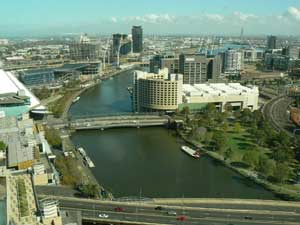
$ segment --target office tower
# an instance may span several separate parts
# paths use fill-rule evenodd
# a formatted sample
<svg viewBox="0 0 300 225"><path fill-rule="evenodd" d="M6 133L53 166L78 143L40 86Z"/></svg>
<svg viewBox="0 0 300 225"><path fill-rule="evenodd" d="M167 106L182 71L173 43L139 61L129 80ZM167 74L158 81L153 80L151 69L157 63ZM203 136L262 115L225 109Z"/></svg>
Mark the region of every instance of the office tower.
<svg viewBox="0 0 300 225"><path fill-rule="evenodd" d="M157 74L153 73L149 73L141 71L134 71L133 92L133 107L135 112L152 111L175 111L182 102L182 93L183 83L181 74L169 74L167 68L163 69L164 70L159 70Z"/></svg>
<svg viewBox="0 0 300 225"><path fill-rule="evenodd" d="M207 68L207 81L213 82L217 82L221 80L222 67L223 62L222 55L220 54L217 55L210 58L207 59L209 59Z"/></svg>
<svg viewBox="0 0 300 225"><path fill-rule="evenodd" d="M181 54L179 57L179 73L183 74L183 83L186 84L196 84L203 83L207 81L207 67L210 60L204 55L198 54Z"/></svg>
<svg viewBox="0 0 300 225"><path fill-rule="evenodd" d="M299 47L295 45L290 45L289 47L288 45L287 52L287 56L288 56L292 59L297 60L295 59L299 59L299 54L300 50L299 52Z"/></svg>
<svg viewBox="0 0 300 225"><path fill-rule="evenodd" d="M232 49L228 49L225 53L225 61L224 59L225 65L225 73L231 75L238 75L242 69L242 53L236 50Z"/></svg>
<svg viewBox="0 0 300 225"><path fill-rule="evenodd" d="M179 58L175 58L175 55L171 55L165 54L167 55L156 55L151 59L150 60L150 72L153 73L157 73L159 69L169 68L168 69L169 73L178 73L179 71Z"/></svg>
<svg viewBox="0 0 300 225"><path fill-rule="evenodd" d="M143 30L141 26L133 26L132 29L132 33L133 49L133 53L142 53L143 51Z"/></svg>
<svg viewBox="0 0 300 225"><path fill-rule="evenodd" d="M267 49L269 50L276 49L276 48L277 44L276 46L277 38L276 36L268 36L267 39Z"/></svg>

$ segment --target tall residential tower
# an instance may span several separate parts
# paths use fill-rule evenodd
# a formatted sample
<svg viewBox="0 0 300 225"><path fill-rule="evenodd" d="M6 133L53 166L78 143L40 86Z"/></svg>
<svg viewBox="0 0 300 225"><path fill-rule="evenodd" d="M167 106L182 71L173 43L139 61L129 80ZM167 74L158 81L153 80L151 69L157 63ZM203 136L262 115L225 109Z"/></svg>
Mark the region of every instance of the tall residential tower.
<svg viewBox="0 0 300 225"><path fill-rule="evenodd" d="M132 29L132 33L133 49L133 53L142 53L143 51L143 30L141 26L133 26Z"/></svg>

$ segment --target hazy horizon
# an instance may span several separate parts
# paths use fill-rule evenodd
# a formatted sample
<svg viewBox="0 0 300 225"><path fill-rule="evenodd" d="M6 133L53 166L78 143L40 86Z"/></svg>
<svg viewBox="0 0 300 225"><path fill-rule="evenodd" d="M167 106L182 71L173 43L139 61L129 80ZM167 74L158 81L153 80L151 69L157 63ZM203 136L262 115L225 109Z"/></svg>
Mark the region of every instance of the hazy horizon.
<svg viewBox="0 0 300 225"><path fill-rule="evenodd" d="M0 31L1 37L20 37L25 36L29 37L40 36L60 36L72 33L77 34L84 33L109 35L116 32L125 33L130 33L131 25L142 25L146 34L171 35L222 35L226 36L235 35L239 35L243 26L245 36L261 36L269 34L288 36L296 36L300 35L299 25L300 25L300 0L252 0L251 2L243 0L218 0L210 1L188 0L166 0L162 1L154 0L150 1L144 0L131 0L130 2L123 0L108 1L98 0L66 0L62 1L56 0L32 0L22 1L12 0L10 1L4 1L1 5L2 11L0 15Z"/></svg>

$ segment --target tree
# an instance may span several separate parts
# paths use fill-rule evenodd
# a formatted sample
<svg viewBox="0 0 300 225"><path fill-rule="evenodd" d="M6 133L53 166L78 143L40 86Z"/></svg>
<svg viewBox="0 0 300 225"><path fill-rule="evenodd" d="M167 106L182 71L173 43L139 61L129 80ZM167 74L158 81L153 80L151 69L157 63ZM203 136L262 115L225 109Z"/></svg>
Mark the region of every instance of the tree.
<svg viewBox="0 0 300 225"><path fill-rule="evenodd" d="M216 107L215 104L211 103L208 103L206 107L207 112L210 114L210 113L214 113L216 111Z"/></svg>
<svg viewBox="0 0 300 225"><path fill-rule="evenodd" d="M232 159L234 154L234 150L233 152L232 147L231 149L230 147L226 149L224 153L224 158L225 160L230 159Z"/></svg>
<svg viewBox="0 0 300 225"><path fill-rule="evenodd" d="M259 157L257 169L259 172L263 174L267 177L269 177L273 175L276 165L274 161L274 160L269 159L266 155L260 155Z"/></svg>
<svg viewBox="0 0 300 225"><path fill-rule="evenodd" d="M62 141L60 136L59 131L53 128L50 128L46 127L45 130L45 137L50 145L53 147L57 148L61 148L62 144Z"/></svg>
<svg viewBox="0 0 300 225"><path fill-rule="evenodd" d="M240 119L243 125L244 123L245 125L251 122L252 120L252 113L250 109L244 109L241 114Z"/></svg>
<svg viewBox="0 0 300 225"><path fill-rule="evenodd" d="M5 151L7 147L6 144L2 141L0 141L0 151Z"/></svg>
<svg viewBox="0 0 300 225"><path fill-rule="evenodd" d="M224 110L227 112L232 112L233 108L231 104L228 102L224 105Z"/></svg>
<svg viewBox="0 0 300 225"><path fill-rule="evenodd" d="M224 131L226 134L229 128L229 126L227 122L225 121L222 126L223 131Z"/></svg>
<svg viewBox="0 0 300 225"><path fill-rule="evenodd" d="M185 115L188 115L190 112L190 110L188 106L187 106L183 107L183 108L181 112L182 113Z"/></svg>
<svg viewBox="0 0 300 225"><path fill-rule="evenodd" d="M247 164L252 168L255 168L258 164L258 153L255 151L248 151L244 154L243 159L243 161Z"/></svg>
<svg viewBox="0 0 300 225"><path fill-rule="evenodd" d="M226 149L227 145L227 140L226 136L223 132L217 131L216 130L213 134L214 147L216 151L217 150L220 154L223 154Z"/></svg>
<svg viewBox="0 0 300 225"><path fill-rule="evenodd" d="M288 147L280 147L280 146L278 147L273 149L272 156L275 161L283 163L284 162L288 162L292 161L293 158L294 160L294 154L293 150Z"/></svg>
<svg viewBox="0 0 300 225"><path fill-rule="evenodd" d="M291 171L289 167L286 163L279 163L281 162L277 163L275 168L274 175L273 175L275 179L278 183L283 183L289 179Z"/></svg>
<svg viewBox="0 0 300 225"><path fill-rule="evenodd" d="M204 136L204 140L207 146L210 142L211 142L213 137L213 133L211 132L206 132Z"/></svg>
<svg viewBox="0 0 300 225"><path fill-rule="evenodd" d="M234 125L234 132L239 133L241 132L241 126L239 122L236 122Z"/></svg>
<svg viewBox="0 0 300 225"><path fill-rule="evenodd" d="M96 184L83 184L78 186L79 191L81 192L84 197L93 198L95 198L99 196L100 189L99 188Z"/></svg>

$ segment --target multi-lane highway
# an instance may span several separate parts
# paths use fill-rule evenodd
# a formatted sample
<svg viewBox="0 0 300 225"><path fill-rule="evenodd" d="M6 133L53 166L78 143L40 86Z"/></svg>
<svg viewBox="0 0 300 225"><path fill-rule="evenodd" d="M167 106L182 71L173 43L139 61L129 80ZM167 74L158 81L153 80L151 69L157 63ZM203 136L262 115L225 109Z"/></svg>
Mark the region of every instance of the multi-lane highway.
<svg viewBox="0 0 300 225"><path fill-rule="evenodd" d="M246 200L237 201L231 205L230 200L224 201L212 201L212 204L207 204L211 201L209 199L195 203L173 204L175 205L166 204L158 204L164 209L156 211L155 207L159 205L154 201L146 202L126 202L104 201L98 201L59 197L60 206L62 210L80 211L84 220L90 221L97 219L101 222L119 223L128 221L128 223L133 224L133 222L155 224L186 224L241 224L288 224L293 225L300 224L300 205L292 203L273 202L255 201L250 202ZM107 214L109 218L99 218L99 214ZM185 221L176 220L183 215L187 218ZM175 211L178 215L168 215L168 211ZM120 207L125 211L116 212L115 207Z"/></svg>

